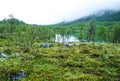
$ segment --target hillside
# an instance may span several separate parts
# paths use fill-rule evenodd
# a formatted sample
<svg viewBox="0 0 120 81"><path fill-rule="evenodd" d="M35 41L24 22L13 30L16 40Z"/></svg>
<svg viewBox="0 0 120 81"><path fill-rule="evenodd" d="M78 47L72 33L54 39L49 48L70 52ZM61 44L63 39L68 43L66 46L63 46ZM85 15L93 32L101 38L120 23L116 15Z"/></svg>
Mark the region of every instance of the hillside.
<svg viewBox="0 0 120 81"><path fill-rule="evenodd" d="M120 10L116 11L112 10L101 10L103 11L99 11L91 15L83 17L71 22L67 22L69 23L73 23L85 21L88 21L94 17L97 21L102 22L100 21L109 22L115 22L120 21ZM64 24L63 22L62 24Z"/></svg>

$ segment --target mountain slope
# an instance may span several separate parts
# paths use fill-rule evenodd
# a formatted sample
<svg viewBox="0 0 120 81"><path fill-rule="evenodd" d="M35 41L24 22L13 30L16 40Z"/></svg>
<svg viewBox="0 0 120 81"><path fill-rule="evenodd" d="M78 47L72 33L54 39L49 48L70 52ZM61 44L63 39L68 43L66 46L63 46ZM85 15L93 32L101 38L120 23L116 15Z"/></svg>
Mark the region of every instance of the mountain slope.
<svg viewBox="0 0 120 81"><path fill-rule="evenodd" d="M107 10L102 10L104 11L100 11L92 15L87 16L76 20L69 23L79 22L84 21L88 21L94 17L97 21L107 21L105 22L114 21L120 21L120 9L119 11Z"/></svg>

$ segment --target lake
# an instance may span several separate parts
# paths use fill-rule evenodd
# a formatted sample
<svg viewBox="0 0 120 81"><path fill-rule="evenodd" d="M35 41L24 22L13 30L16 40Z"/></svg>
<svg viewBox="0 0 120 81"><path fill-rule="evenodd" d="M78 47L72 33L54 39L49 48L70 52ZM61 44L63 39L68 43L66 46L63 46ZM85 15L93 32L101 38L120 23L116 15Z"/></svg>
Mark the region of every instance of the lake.
<svg viewBox="0 0 120 81"><path fill-rule="evenodd" d="M67 42L79 42L78 38L74 37L76 36L68 35L64 35L56 34L55 38L55 42L60 42L58 43Z"/></svg>

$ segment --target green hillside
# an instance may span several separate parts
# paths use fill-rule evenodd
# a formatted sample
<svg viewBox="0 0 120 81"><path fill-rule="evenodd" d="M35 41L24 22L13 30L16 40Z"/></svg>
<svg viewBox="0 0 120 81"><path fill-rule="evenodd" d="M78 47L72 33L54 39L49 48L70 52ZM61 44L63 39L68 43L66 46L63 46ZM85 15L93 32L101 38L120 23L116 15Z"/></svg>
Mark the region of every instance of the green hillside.
<svg viewBox="0 0 120 81"><path fill-rule="evenodd" d="M120 10L115 11L113 10L103 10L98 12L97 12L94 14L81 18L74 21L73 22L87 21L88 21L92 18L94 17L96 20L102 22L100 21L109 22L115 22L120 21Z"/></svg>

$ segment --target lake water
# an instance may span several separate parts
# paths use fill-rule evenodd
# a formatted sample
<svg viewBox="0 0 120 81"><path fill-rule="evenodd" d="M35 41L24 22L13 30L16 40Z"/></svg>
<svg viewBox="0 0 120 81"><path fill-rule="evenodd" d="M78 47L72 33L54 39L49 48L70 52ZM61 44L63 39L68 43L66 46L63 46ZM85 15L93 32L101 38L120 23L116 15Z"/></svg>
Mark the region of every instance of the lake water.
<svg viewBox="0 0 120 81"><path fill-rule="evenodd" d="M61 42L59 43L66 42L79 42L79 41L75 36L69 35L65 35L63 36L59 34L56 34L55 38L55 42Z"/></svg>

